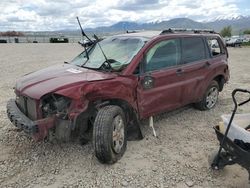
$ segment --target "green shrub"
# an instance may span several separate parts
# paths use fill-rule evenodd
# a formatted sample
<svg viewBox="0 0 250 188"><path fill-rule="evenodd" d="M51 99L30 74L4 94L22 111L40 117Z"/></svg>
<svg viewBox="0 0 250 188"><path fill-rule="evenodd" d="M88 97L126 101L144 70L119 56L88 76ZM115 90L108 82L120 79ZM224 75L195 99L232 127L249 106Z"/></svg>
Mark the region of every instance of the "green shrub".
<svg viewBox="0 0 250 188"><path fill-rule="evenodd" d="M232 27L230 26L226 26L228 27L224 27L220 32L220 34L224 37L231 37L232 33Z"/></svg>
<svg viewBox="0 0 250 188"><path fill-rule="evenodd" d="M248 42L244 42L243 41L242 46L250 46L250 41Z"/></svg>

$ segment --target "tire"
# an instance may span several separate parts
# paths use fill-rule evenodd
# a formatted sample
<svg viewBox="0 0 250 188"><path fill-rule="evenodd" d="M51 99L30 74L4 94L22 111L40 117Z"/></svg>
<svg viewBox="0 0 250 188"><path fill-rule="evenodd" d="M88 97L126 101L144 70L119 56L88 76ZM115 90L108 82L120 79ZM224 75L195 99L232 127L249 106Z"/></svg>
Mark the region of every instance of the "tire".
<svg viewBox="0 0 250 188"><path fill-rule="evenodd" d="M219 86L217 81L213 80L207 89L204 96L203 97L201 101L195 104L195 107L200 110L204 111L205 110L209 110L213 108L216 104L218 100L219 90Z"/></svg>
<svg viewBox="0 0 250 188"><path fill-rule="evenodd" d="M127 144L127 126L125 116L123 110L118 106L109 105L104 107L99 110L95 119L93 130L93 142L95 153L95 155L97 158L101 163L105 163L112 164L116 162L122 157L126 150Z"/></svg>

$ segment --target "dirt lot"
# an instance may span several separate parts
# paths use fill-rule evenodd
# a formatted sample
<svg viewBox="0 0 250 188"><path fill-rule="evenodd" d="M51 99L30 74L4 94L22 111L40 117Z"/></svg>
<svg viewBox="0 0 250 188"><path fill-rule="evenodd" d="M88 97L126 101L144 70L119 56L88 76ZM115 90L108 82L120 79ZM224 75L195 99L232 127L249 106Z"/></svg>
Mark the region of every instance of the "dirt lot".
<svg viewBox="0 0 250 188"><path fill-rule="evenodd" d="M6 103L9 98L14 97L13 89L16 79L25 74L51 65L68 61L82 50L77 44L2 44L0 48L0 130L0 187L185 187L249 187L247 171L236 165L227 167L222 171L214 172L209 169L207 157L218 145L212 126L220 121L220 115L231 112L232 108L231 91L237 87L250 89L250 48L229 48L230 60L231 80L220 95L218 105L212 111L204 112L196 110L190 105L172 112L162 114L155 118L155 127L159 138L154 138L151 131L145 121L146 131L146 137L140 141L130 141L124 157L117 163L113 165L102 165L94 157L91 143L83 146L78 143L56 144L40 142L35 143L11 124L6 116ZM250 112L250 105L243 107L239 112Z"/></svg>

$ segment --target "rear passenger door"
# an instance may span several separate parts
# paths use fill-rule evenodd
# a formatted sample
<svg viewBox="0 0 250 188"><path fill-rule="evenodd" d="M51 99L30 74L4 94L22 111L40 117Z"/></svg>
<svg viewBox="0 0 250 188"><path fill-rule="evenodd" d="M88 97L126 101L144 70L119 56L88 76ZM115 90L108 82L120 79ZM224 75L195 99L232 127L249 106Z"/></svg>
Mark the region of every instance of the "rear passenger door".
<svg viewBox="0 0 250 188"><path fill-rule="evenodd" d="M209 58L209 54L207 52L204 38L200 36L195 36L191 37L185 37L181 38L181 45L182 57L180 63L180 74L183 84L182 82L183 87L182 91L181 100L182 105L185 105L193 102L197 102L198 101L203 91L204 80L211 68L211 63Z"/></svg>

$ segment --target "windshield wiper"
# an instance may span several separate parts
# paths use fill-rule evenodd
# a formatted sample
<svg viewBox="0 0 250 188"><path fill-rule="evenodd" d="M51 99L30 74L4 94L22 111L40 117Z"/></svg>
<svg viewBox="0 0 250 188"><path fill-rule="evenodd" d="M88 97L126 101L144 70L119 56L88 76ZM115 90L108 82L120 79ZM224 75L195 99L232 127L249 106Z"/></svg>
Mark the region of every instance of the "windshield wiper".
<svg viewBox="0 0 250 188"><path fill-rule="evenodd" d="M87 69L95 70L99 70L99 68L95 68L89 67L82 65L83 66L79 66Z"/></svg>
<svg viewBox="0 0 250 188"><path fill-rule="evenodd" d="M99 47L105 59L105 62L103 63L107 62L110 69L113 70L113 69L109 60L105 54L100 44L99 43L99 38L94 34L93 36L96 40L96 42L95 42Z"/></svg>
<svg viewBox="0 0 250 188"><path fill-rule="evenodd" d="M76 17L77 20L81 30L81 32L83 36L84 38L84 36L92 43L94 43L86 34L83 29L80 22L78 17ZM83 43L86 54L87 60L89 60L89 56L88 51L86 45L86 44L84 41Z"/></svg>

